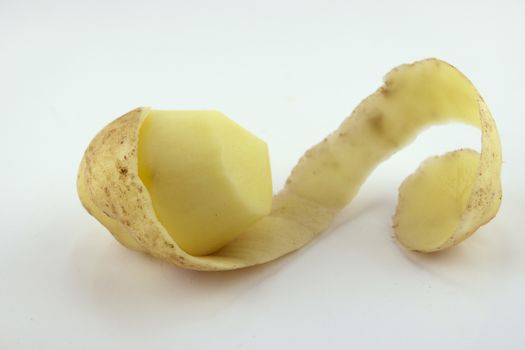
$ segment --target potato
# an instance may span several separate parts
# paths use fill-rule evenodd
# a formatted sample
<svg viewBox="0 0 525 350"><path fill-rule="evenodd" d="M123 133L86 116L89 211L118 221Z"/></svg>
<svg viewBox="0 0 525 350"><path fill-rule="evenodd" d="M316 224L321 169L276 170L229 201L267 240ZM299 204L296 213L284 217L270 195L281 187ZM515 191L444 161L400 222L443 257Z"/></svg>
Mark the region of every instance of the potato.
<svg viewBox="0 0 525 350"><path fill-rule="evenodd" d="M168 200L163 204L140 168L143 137L142 127L148 111L144 108L135 109L110 124L97 135L88 148L81 163L78 180L79 195L85 207L106 226L121 243L135 250L140 250L183 267L200 270L229 270L267 262L300 248L329 226L335 215L351 201L369 174L376 166L413 140L419 132L431 125L452 121L463 122L480 128L482 133L482 154L467 149L428 159L416 172L405 180L400 189L399 202L394 219L394 230L399 242L409 249L430 252L448 248L463 240L496 215L501 202L501 148L497 129L485 103L471 82L453 66L436 59L427 59L413 64L399 66L386 75L384 85L364 100L340 126L320 143L307 151L293 170L284 187L273 199L271 212L248 227L232 241L230 236L219 242L229 242L211 255L197 256L182 249L175 232L170 232L169 218L159 216L159 206L177 206ZM163 174L167 180L176 169L161 152L172 142L167 137L149 150L159 157L153 167L174 167ZM199 252L209 252L219 245L214 243ZM207 245L204 238L193 249L199 251L199 244ZM169 191L176 191L175 181ZM195 192L197 199L203 195Z"/></svg>

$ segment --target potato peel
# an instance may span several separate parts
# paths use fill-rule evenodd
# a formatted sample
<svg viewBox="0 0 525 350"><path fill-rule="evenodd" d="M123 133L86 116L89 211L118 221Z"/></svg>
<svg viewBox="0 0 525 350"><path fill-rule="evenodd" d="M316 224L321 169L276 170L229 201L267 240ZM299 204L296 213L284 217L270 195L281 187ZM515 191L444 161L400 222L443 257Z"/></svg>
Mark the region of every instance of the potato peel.
<svg viewBox="0 0 525 350"><path fill-rule="evenodd" d="M391 155L411 142L421 130L431 125L452 121L463 122L480 128L482 133L481 154L470 151L460 151L456 154L441 156L425 162L416 172L405 180L400 189L399 203L394 220L394 230L399 242L409 249L430 252L444 249L458 244L495 216L501 203L501 146L495 123L485 103L471 82L453 66L436 59L428 59L411 64L399 66L386 75L384 85L362 102L337 130L305 153L289 177L282 191L274 196L271 213L254 224L244 233L217 252L210 255L197 257L184 253L156 218L149 194L138 176L137 150L139 130L149 108L138 108L124 115L108 125L95 137L86 151L79 170L77 185L80 198L85 208L108 228L119 242L131 249L142 251L185 268L199 270L231 270L268 262L302 247L327 228L339 211L351 201L372 170ZM422 213L432 219L427 222L415 219L405 208L414 207L412 201L421 197L421 191L409 191L419 185L423 191L436 191L429 184L437 178L423 176L434 167L443 170L446 178L463 192L461 205L452 211L444 211L443 223L453 219L437 240L428 240L430 221L440 219L429 211ZM477 163L467 168L476 170L463 181L456 180L446 169L464 169L457 165L464 157L473 163L473 156ZM448 204L455 194L451 191L451 197L443 197L442 202ZM454 186L444 186L452 191Z"/></svg>

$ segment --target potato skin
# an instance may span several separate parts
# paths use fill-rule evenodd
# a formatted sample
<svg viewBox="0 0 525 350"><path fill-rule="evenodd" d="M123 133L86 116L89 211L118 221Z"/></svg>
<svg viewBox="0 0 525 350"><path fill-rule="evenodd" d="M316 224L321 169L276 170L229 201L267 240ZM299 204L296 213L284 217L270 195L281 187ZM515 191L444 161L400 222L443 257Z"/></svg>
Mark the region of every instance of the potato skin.
<svg viewBox="0 0 525 350"><path fill-rule="evenodd" d="M114 237L118 241L123 245L130 249L138 251L142 251L144 250L133 237L129 235L119 222L100 209L92 202L90 193L87 187L87 182L85 178L86 170L86 161L84 157L80 164L77 181L77 191L82 204L88 213L97 219L103 226L107 228Z"/></svg>

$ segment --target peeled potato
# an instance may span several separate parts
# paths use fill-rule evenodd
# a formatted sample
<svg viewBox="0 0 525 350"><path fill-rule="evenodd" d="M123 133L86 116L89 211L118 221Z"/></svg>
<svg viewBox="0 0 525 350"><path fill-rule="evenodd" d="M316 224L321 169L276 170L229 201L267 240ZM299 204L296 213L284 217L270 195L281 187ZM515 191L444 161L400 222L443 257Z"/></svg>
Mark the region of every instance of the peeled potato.
<svg viewBox="0 0 525 350"><path fill-rule="evenodd" d="M431 125L452 121L463 122L480 128L482 133L481 155L474 151L461 150L428 160L402 184L394 222L395 233L400 243L409 249L430 252L448 248L463 240L496 215L501 201L501 147L496 126L483 100L471 82L453 66L435 58L396 67L386 76L384 85L362 102L336 131L305 153L289 177L283 190L274 196L270 213L249 226L232 241L229 235L221 249L207 256L197 256L182 249L176 238L178 234L168 231L168 220L157 214L162 204L139 168L142 137L141 130L149 110L138 108L121 117L102 130L93 140L85 154L79 170L78 189L81 200L85 207L108 228L121 243L135 250L140 250L183 267L200 270L229 270L267 262L300 248L329 226L335 215L351 201L366 178L376 166L413 140L421 130Z"/></svg>
<svg viewBox="0 0 525 350"><path fill-rule="evenodd" d="M158 219L179 246L185 251L193 255L205 255L214 252L243 232L247 227L270 212L272 199L272 182L267 147L265 143L233 122L219 111L166 111L150 110L140 129L138 153L139 176L149 193Z"/></svg>

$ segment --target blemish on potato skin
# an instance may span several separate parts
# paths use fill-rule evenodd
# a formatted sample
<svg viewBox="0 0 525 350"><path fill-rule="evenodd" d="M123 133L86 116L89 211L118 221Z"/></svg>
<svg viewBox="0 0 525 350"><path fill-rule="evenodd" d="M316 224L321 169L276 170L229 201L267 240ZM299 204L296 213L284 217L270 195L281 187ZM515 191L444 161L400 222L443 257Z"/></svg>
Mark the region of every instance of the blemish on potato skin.
<svg viewBox="0 0 525 350"><path fill-rule="evenodd" d="M168 242L164 241L164 245L169 248L173 249L174 247L174 245Z"/></svg>
<svg viewBox="0 0 525 350"><path fill-rule="evenodd" d="M117 214L116 208L113 202L111 202L110 204L111 210L112 215L113 213L112 217L115 217Z"/></svg>
<svg viewBox="0 0 525 350"><path fill-rule="evenodd" d="M368 119L371 126L374 131L380 134L382 134L384 131L383 118L384 118L383 114L379 113L377 113Z"/></svg>
<svg viewBox="0 0 525 350"><path fill-rule="evenodd" d="M382 86L379 90L382 96L386 98L390 96L392 91L386 86Z"/></svg>
<svg viewBox="0 0 525 350"><path fill-rule="evenodd" d="M385 117L382 113L379 112L371 115L368 119L368 122L371 128L378 136L382 140L386 142L389 146L397 149L399 147L399 143L393 138L389 135L386 128L384 123Z"/></svg>

